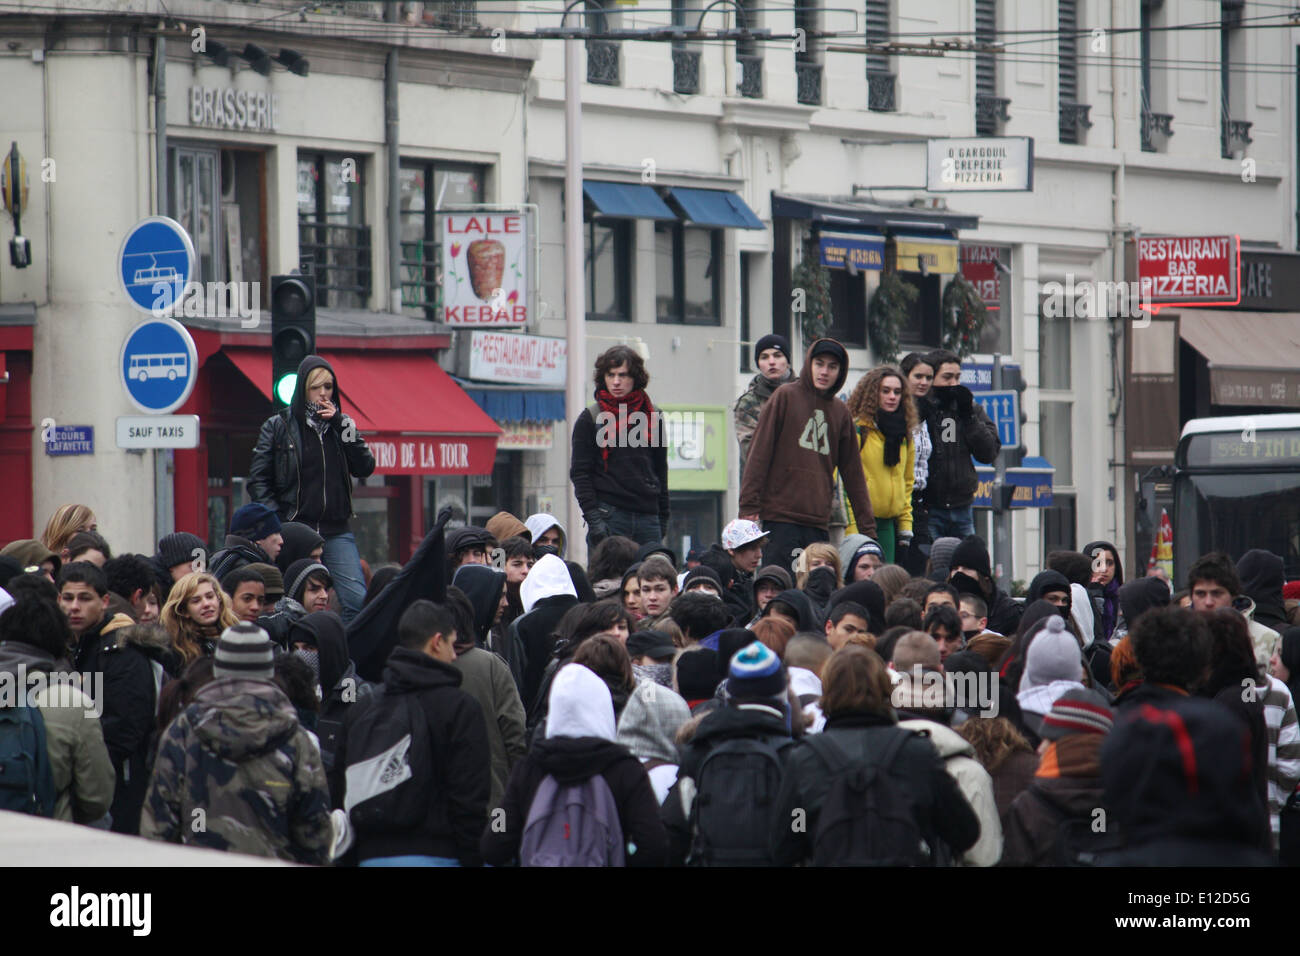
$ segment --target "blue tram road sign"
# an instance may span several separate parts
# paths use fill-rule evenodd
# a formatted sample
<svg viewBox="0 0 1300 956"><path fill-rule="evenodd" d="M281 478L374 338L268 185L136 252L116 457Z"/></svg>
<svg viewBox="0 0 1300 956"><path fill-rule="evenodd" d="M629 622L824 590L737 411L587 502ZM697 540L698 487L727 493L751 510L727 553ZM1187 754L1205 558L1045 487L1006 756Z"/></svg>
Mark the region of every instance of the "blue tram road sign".
<svg viewBox="0 0 1300 956"><path fill-rule="evenodd" d="M156 216L144 219L131 229L124 240L119 255L117 275L133 307L155 315L169 315L180 304L186 285L197 277L197 258L191 238L180 224L167 217Z"/></svg>
<svg viewBox="0 0 1300 956"><path fill-rule="evenodd" d="M187 329L174 319L164 317L143 321L126 337L119 361L123 384L131 403L142 412L161 415L170 413L184 404L193 390L197 376L197 351L193 340Z"/></svg>

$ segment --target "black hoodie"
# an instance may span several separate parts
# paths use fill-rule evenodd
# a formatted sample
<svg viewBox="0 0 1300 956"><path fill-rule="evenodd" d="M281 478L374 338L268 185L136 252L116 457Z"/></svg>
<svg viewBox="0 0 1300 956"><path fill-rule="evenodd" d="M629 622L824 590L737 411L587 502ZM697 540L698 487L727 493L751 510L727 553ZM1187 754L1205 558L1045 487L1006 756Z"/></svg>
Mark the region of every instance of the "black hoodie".
<svg viewBox="0 0 1300 956"><path fill-rule="evenodd" d="M1280 557L1266 550L1253 549L1246 552L1238 562L1236 567L1240 580L1241 592L1255 601L1254 621L1281 633L1291 625L1286 613L1283 592L1285 578L1283 561Z"/></svg>
<svg viewBox="0 0 1300 956"><path fill-rule="evenodd" d="M868 631L879 638L886 629L884 617L886 603L883 590L875 582L868 580L854 582L834 591L827 604L825 617L829 618L830 613L840 602L849 601L856 602L868 611Z"/></svg>
<svg viewBox="0 0 1300 956"><path fill-rule="evenodd" d="M487 636L494 622L506 580L506 573L483 565L470 564L458 567L452 583L463 592L473 607L475 622L475 641L480 647L486 643ZM459 635L462 643L468 635Z"/></svg>
<svg viewBox="0 0 1300 956"><path fill-rule="evenodd" d="M377 466L373 455L340 404L338 376L325 358L308 354L299 365L294 395L290 406L264 421L255 447L248 477L249 497L277 511L282 521L293 520L305 523L326 536L346 532L352 512L352 478L370 477ZM306 383L312 369L327 368L333 378L332 401L338 412L319 430L313 426L306 396Z"/></svg>
<svg viewBox="0 0 1300 956"><path fill-rule="evenodd" d="M331 771L345 715L350 705L372 693L374 686L356 676L355 668L349 657L343 622L335 612L321 611L308 614L291 625L287 636L290 648L296 641L308 644L317 648L319 663L319 682L323 696L316 728L326 772Z"/></svg>
<svg viewBox="0 0 1300 956"><path fill-rule="evenodd" d="M810 631L817 632L817 614L811 599L805 592L795 589L780 591L765 608L762 616L766 617L773 613L773 605L780 602L794 609L798 613L797 632Z"/></svg>
<svg viewBox="0 0 1300 956"><path fill-rule="evenodd" d="M427 721L432 753L410 753L410 761L432 760L432 777L439 785L429 796L427 821L417 831L363 835L358 834L356 848L359 860L415 854L456 858L465 866L480 865L479 838L488 821L487 808L490 786L490 754L482 709L475 699L460 689L462 674L452 666L415 650L399 647L393 651L386 664L382 690L350 708L336 754L335 769L329 776L333 806L341 808L346 790L349 732L356 718L374 706L399 708L403 706L391 698L413 694Z"/></svg>
<svg viewBox="0 0 1300 956"><path fill-rule="evenodd" d="M859 455L858 440L849 408L836 397L847 378L849 367L846 349L833 339L823 338L810 345L799 379L777 389L762 411L745 466L738 511L743 516L758 514L762 520L826 529L830 518L836 468L840 474L861 533L876 536L875 520ZM813 387L812 358L823 353L836 357L841 369L832 387L820 392Z"/></svg>
<svg viewBox="0 0 1300 956"><path fill-rule="evenodd" d="M283 543L274 563L282 573L286 572L290 565L299 560L310 558L313 550L324 545L324 538L309 526L299 522L285 522L280 526Z"/></svg>

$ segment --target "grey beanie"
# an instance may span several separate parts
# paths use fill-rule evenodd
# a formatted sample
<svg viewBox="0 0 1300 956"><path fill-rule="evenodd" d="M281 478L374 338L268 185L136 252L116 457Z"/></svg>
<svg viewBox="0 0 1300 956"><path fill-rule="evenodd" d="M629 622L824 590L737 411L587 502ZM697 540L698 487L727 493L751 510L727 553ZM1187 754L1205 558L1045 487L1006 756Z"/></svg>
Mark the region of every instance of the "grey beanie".
<svg viewBox="0 0 1300 956"><path fill-rule="evenodd" d="M1025 668L1019 689L1023 691L1033 687L1044 686L1055 681L1069 681L1082 682L1084 667L1079 641L1066 628L1064 619L1054 614L1046 618L1029 645L1026 655Z"/></svg>
<svg viewBox="0 0 1300 956"><path fill-rule="evenodd" d="M953 554L961 543L961 539L956 537L941 537L934 541L930 547L931 579L941 582L947 582Z"/></svg>

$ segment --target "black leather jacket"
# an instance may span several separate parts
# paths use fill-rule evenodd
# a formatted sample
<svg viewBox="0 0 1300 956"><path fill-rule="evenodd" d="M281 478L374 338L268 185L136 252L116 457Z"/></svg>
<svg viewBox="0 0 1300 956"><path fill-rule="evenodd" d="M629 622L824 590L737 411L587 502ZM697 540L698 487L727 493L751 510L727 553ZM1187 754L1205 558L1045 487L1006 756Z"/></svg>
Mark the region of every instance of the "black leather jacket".
<svg viewBox="0 0 1300 956"><path fill-rule="evenodd" d="M277 511L282 520L295 520L301 508L301 469L303 430L299 422L291 417L288 408L263 422L253 454L247 485L251 499ZM328 428L321 440L335 443L346 460L351 477L365 478L373 474L376 464L374 457L362 438L358 434L355 441L345 442L340 439L340 430L346 428L350 419L340 413L340 428ZM352 480L340 482L347 497L348 515L352 515Z"/></svg>

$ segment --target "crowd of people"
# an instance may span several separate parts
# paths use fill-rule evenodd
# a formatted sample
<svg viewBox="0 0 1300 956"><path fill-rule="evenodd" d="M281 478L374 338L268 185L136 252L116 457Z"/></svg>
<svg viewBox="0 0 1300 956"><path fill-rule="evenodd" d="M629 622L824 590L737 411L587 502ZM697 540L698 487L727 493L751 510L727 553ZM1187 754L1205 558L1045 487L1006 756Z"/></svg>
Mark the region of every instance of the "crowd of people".
<svg viewBox="0 0 1300 956"><path fill-rule="evenodd" d="M758 374L735 408L743 466L739 512L713 544L679 555L663 543L670 514L663 430L629 432L633 412L653 413L645 365L634 350L618 345L595 360L595 401L575 421L571 474L590 552L585 567L570 559L570 530L553 515L496 513L483 527L452 527L444 510L407 564L369 568L349 532L351 479L372 472L375 462L339 405L334 369L314 355L305 360L294 401L262 428L250 491L216 554L191 532L164 535L153 554L115 554L87 505L60 506L39 537L0 548L0 679L23 690L0 701L0 807L157 840L323 866L790 866L1267 865L1300 861L1300 582L1286 582L1282 558L1263 550L1201 556L1176 583L1154 568L1126 581L1121 555L1107 540L1045 554L1022 602L997 585L987 544L973 532L974 458L990 461L1000 452L996 431L960 380L960 359L941 350L870 370L842 402L848 352L831 338L813 342L796 376L783 338L767 335L755 345Z"/></svg>

